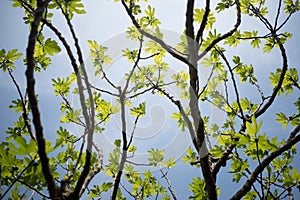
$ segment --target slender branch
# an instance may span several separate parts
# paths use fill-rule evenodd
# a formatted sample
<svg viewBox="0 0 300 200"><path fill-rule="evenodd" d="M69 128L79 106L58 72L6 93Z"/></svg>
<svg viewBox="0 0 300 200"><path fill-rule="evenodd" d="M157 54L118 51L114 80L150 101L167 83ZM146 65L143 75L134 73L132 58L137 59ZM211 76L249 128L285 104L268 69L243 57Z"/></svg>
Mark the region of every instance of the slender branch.
<svg viewBox="0 0 300 200"><path fill-rule="evenodd" d="M24 181L17 179L18 182L24 185L38 194L43 197L47 199L50 199L50 197L44 194L37 189L32 186L28 184Z"/></svg>
<svg viewBox="0 0 300 200"><path fill-rule="evenodd" d="M236 22L234 26L230 31L219 37L214 40L211 43L198 57L198 60L202 59L207 53L208 52L219 42L225 39L230 36L237 30L241 23L241 13L240 2L239 0L235 0L236 7L237 11L237 17Z"/></svg>
<svg viewBox="0 0 300 200"><path fill-rule="evenodd" d="M133 140L133 136L135 132L136 128L140 115L138 115L135 120L133 129L131 134L130 139L127 146L127 150L129 148Z"/></svg>
<svg viewBox="0 0 300 200"><path fill-rule="evenodd" d="M276 29L278 24L278 21L280 14L282 2L282 0L279 0L278 3L278 7L276 16L275 21L274 29Z"/></svg>
<svg viewBox="0 0 300 200"><path fill-rule="evenodd" d="M259 39L264 39L272 37L273 36L269 33L267 34L262 36L258 36L244 37L238 37L236 38L240 40L244 40Z"/></svg>
<svg viewBox="0 0 300 200"><path fill-rule="evenodd" d="M138 166L146 166L144 167L148 166L151 166L151 164L147 163L149 164L140 163L136 163L127 159L126 158L126 162L127 162L133 165Z"/></svg>
<svg viewBox="0 0 300 200"><path fill-rule="evenodd" d="M118 168L118 172L116 176L114 185L113 190L111 195L111 199L114 200L116 199L117 194L119 187L120 182L127 156L127 145L128 147L127 140L126 131L127 127L126 126L125 107L125 101L124 90L123 92L119 86L119 90L121 109L121 114L122 132L123 143L122 148L122 153L120 163Z"/></svg>
<svg viewBox="0 0 300 200"><path fill-rule="evenodd" d="M232 106L229 102L229 98L228 89L227 83L228 82L224 81L225 93L225 99L226 103L233 113L238 117L242 119L242 116L237 113L237 112ZM225 111L225 113L229 113L227 112Z"/></svg>
<svg viewBox="0 0 300 200"><path fill-rule="evenodd" d="M161 53L156 53L149 56L145 57L140 57L140 60L146 60L150 58L155 57L155 56L160 54Z"/></svg>
<svg viewBox="0 0 300 200"><path fill-rule="evenodd" d="M196 42L199 43L200 39L202 39L203 35L208 19L208 18L210 11L210 0L206 0L206 3L205 12L203 16L203 17L199 30L198 30L196 38Z"/></svg>
<svg viewBox="0 0 300 200"><path fill-rule="evenodd" d="M77 197L80 193L85 180L89 173L91 165L91 157L93 138L95 124L94 120L95 114L94 105L94 101L93 96L89 82L87 73L85 67L81 50L79 43L78 37L76 35L74 28L68 15L57 1L66 20L73 39L75 43L75 47L77 51L78 58L83 75L85 84L88 92L88 97L90 105L90 114L89 116L87 105L86 107L85 100L83 90L79 91L81 107L82 107L82 112L84 116L87 129L87 143L86 152L85 163L83 169L83 170L80 175L72 195L76 196ZM77 74L77 79L81 79L80 74L81 73Z"/></svg>
<svg viewBox="0 0 300 200"><path fill-rule="evenodd" d="M236 97L236 99L241 115L243 120L245 120L245 118L242 107L241 108L240 98L236 82L233 71L225 55L222 51L220 51L217 49L216 49L226 64L226 66L227 66L230 73L234 89Z"/></svg>
<svg viewBox="0 0 300 200"><path fill-rule="evenodd" d="M212 67L210 74L206 82L206 83L202 89L200 93L199 91L198 100L201 96L205 91L208 86L208 84L210 81L213 75L215 68L216 67Z"/></svg>
<svg viewBox="0 0 300 200"><path fill-rule="evenodd" d="M248 192L249 192L259 174L276 158L284 152L290 149L293 145L297 144L300 140L300 135L298 135L296 136L291 138L283 145L279 147L278 148L278 149L273 152L268 156L261 162L261 165L258 165L251 174L251 175L246 182L242 187L242 188L237 191L234 196L231 197L231 200L235 200L240 199ZM299 133L300 125L298 125L293 132L296 131L297 129Z"/></svg>
<svg viewBox="0 0 300 200"><path fill-rule="evenodd" d="M135 195L130 192L122 183L120 183L121 187L131 196L136 200L138 195L138 194Z"/></svg>
<svg viewBox="0 0 300 200"><path fill-rule="evenodd" d="M125 0L121 0L121 2L131 20L134 25L138 30L141 34L147 37L161 45L163 48L175 58L176 58L181 61L187 64L188 64L188 62L186 58L178 54L178 52L174 50L171 46L167 44L162 40L146 31L141 28L141 27L135 18L133 14L126 4Z"/></svg>
<svg viewBox="0 0 300 200"><path fill-rule="evenodd" d="M117 89L119 88L111 81L110 80L107 76L106 72L103 70L102 66L100 66L100 69L103 75L103 77L107 82L108 83L114 88Z"/></svg>
<svg viewBox="0 0 300 200"><path fill-rule="evenodd" d="M10 68L8 68L8 72L18 92L19 96L21 100L23 112L22 115L23 118L28 131L31 138L36 142L36 138L35 137L30 123L29 120L27 111L24 98L23 97L21 90L19 86L19 85L15 79L15 78L12 73L12 69Z"/></svg>
<svg viewBox="0 0 300 200"><path fill-rule="evenodd" d="M136 61L135 61L133 66L129 74L124 87L123 91L123 95L125 95L127 92L127 88L128 90L130 80L134 73L134 71L137 67L140 60L142 50L143 38L139 38L140 43L139 44L138 54L137 57Z"/></svg>
<svg viewBox="0 0 300 200"><path fill-rule="evenodd" d="M152 80L146 75L145 75L148 81L149 81L153 88L154 89L162 93L177 107L184 119L184 120L187 124L187 125L189 132L191 138L193 142L193 144L196 148L198 152L200 150L198 149L197 148L197 142L195 133L193 127L192 123L187 114L184 110L180 101L175 99L174 96L170 95L166 90L162 88L158 85L154 84ZM172 85L172 82L171 83Z"/></svg>
<svg viewBox="0 0 300 200"><path fill-rule="evenodd" d="M77 168L80 162L82 155L85 142L85 138L83 134L82 140L83 139L79 152L79 154L77 158L77 160L72 170L70 175L68 177L68 181L70 181L73 176L74 175Z"/></svg>
<svg viewBox="0 0 300 200"><path fill-rule="evenodd" d="M46 0L44 1L37 1L37 9L36 9L33 22L31 24L31 28L28 40L28 43L26 51L27 67L26 73L27 83L27 89L29 101L33 117L33 123L35 127L36 138L38 149L38 153L41 161L42 169L43 174L47 183L48 190L51 198L54 199L58 197L59 195L57 191L57 187L54 180L49 164L49 160L47 156L45 140L40 115L38 104L35 91L35 80L34 76L35 60L34 58L35 46L37 40L38 32L39 25L42 20L42 16L45 9L50 1L51 0Z"/></svg>
<svg viewBox="0 0 300 200"><path fill-rule="evenodd" d="M286 52L285 48L280 40L276 34L276 31L272 30L271 31L271 32L277 43L281 52L282 60L282 70L277 84L274 88L272 93L267 103L260 109L255 112L255 117L258 117L264 113L273 103L283 83L288 67L288 61ZM266 19L264 20L268 22ZM262 18L264 19L263 15Z"/></svg>
<svg viewBox="0 0 300 200"><path fill-rule="evenodd" d="M158 78L156 83L155 84L151 81L148 82L152 82L151 85L152 86L140 92L134 94L128 97L127 98L127 99L131 99L144 94L150 91L155 89L155 87L155 86L159 87L162 87L174 84L175 83L177 83L177 81L173 81L166 83L160 84L158 83L160 79ZM135 89L130 89L132 90L128 91L128 93L130 93ZM147 80L149 80L148 77ZM156 85L154 86L152 85Z"/></svg>
<svg viewBox="0 0 300 200"><path fill-rule="evenodd" d="M100 92L108 94L112 96L113 96L117 97L118 95L109 91L98 88L90 84L90 87Z"/></svg>
<svg viewBox="0 0 300 200"><path fill-rule="evenodd" d="M146 93L154 89L154 87L152 86L142 91L132 95L126 98L131 99L137 97Z"/></svg>
<svg viewBox="0 0 300 200"><path fill-rule="evenodd" d="M93 145L97 152L98 156L98 163L95 169L87 176L83 185L80 192L80 196L84 193L85 189L86 189L93 178L99 173L102 168L103 164L103 153L101 148L93 141Z"/></svg>
<svg viewBox="0 0 300 200"><path fill-rule="evenodd" d="M167 175L167 173L165 173L161 168L160 170L163 176L163 179L164 177L168 185L168 189L170 192L174 200L177 200L177 198L174 191L173 191L171 183Z"/></svg>
<svg viewBox="0 0 300 200"><path fill-rule="evenodd" d="M290 13L282 23L277 29L274 30L278 31L288 22L291 17L293 13Z"/></svg>

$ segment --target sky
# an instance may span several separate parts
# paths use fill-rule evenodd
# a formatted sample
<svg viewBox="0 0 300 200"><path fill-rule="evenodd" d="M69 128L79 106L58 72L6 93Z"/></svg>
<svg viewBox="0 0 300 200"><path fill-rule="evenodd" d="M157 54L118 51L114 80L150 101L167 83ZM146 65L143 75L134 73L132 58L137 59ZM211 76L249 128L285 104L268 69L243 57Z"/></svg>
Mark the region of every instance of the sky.
<svg viewBox="0 0 300 200"><path fill-rule="evenodd" d="M112 0L97 1L93 0L86 0L85 5L86 15L75 16L74 25L78 35L83 52L87 61L89 52L87 40L95 40L113 49L115 64L122 65L123 63L118 50L124 46L125 31L130 24L130 20L120 3L116 3ZM182 155L189 144L188 134L182 134L176 127L176 122L168 120L168 116L176 110L167 101L148 95L141 98L152 103L148 105L150 115L141 120L138 133L141 133L135 137L137 144L144 145L148 147L156 146L167 150L166 156L174 152L178 158ZM59 126L60 112L52 112L59 109L59 99L53 95L51 78L65 75L71 72L71 68L65 54L61 53L52 59L53 65L45 72L37 74L37 91L40 95L42 119L44 128L48 131L44 133L51 138ZM7 0L2 0L0 4L0 24L2 28L0 32L0 49L8 49L18 48L24 55L28 36L28 29L22 22L23 12L19 9L11 8L11 2ZM156 8L156 15L162 23L160 27L168 33L167 39L173 40L173 36L179 36L184 29L185 1L179 0L167 1L152 0L148 1ZM281 64L276 51L270 54L263 54L258 50L250 50L243 47L236 49L232 48L227 54L232 55L237 53L241 54L246 62L264 66L256 68L256 73L265 91L270 91L270 83L266 78L267 72ZM15 88L12 88L8 74L0 73L0 106L1 120L0 129L1 135L17 118L16 114L7 109L12 100L18 97ZM187 183L191 183L191 178L200 174L199 169L178 165L168 173L178 197L185 199L190 195ZM299 69L298 59L300 39L299 21L300 17L298 12L288 24L286 29L294 34L293 39L287 43L289 65ZM236 188L240 187L241 182L230 187L223 187L231 177L226 170L222 171L221 176L218 180L218 184L222 186L220 199L228 199ZM108 128L114 134L105 135L106 139L103 145L105 151L109 152L113 140L118 137L119 117L112 118L112 123ZM288 113L293 112L293 108L286 106L285 102L295 98L300 94L296 94L288 99L281 97L278 103L265 118L271 121L275 119L274 111L283 110ZM231 12L226 12L216 24L218 30L225 31L231 28L234 23ZM21 60L16 63L17 67L14 74L24 92L25 89L25 67ZM281 126L275 125L269 126L268 120L263 125L263 130L280 136ZM225 115L210 107L205 113L216 120L223 120ZM117 81L122 81L123 71L129 68L114 70L114 66L110 66L107 70L114 74ZM260 29L262 28L249 19L245 18L246 23L242 25L243 30L250 30L254 27ZM171 71L178 71L184 66L168 56L167 57L172 63ZM66 33L66 23L58 17L54 17L55 24ZM245 89L241 91L241 95L251 97L257 95ZM167 142L166 137L163 132L174 132L171 142ZM137 157L137 161L142 161L146 152L142 148ZM201 76L207 76L208 71L203 68ZM179 95L177 90L170 88L175 95ZM177 144L179 140L181 144L179 149ZM158 115L156 110L163 110ZM285 132L289 132L290 126ZM296 164L300 170L299 163ZM52 36L48 30L49 35Z"/></svg>

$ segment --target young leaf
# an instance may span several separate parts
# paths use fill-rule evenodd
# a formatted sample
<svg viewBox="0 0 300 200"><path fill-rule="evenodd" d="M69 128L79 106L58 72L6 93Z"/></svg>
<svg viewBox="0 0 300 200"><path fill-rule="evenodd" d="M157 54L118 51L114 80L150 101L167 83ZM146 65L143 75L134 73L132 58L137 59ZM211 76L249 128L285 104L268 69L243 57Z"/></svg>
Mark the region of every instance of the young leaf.
<svg viewBox="0 0 300 200"><path fill-rule="evenodd" d="M58 53L62 50L61 49L58 45L56 41L52 40L49 37L45 42L44 47L43 45L45 53L50 54L48 55L53 56L53 55Z"/></svg>

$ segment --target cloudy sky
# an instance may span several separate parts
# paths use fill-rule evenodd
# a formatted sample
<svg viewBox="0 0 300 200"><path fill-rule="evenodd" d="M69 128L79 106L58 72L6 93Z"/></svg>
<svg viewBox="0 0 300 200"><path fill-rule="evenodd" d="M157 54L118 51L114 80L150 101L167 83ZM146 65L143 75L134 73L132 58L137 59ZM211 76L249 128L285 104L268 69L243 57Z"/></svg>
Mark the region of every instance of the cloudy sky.
<svg viewBox="0 0 300 200"><path fill-rule="evenodd" d="M88 45L87 40L95 40L115 49L125 44L115 39L123 36L128 26L131 26L129 17L126 14L120 3L116 3L112 0L108 0L96 1L89 0L85 1L86 15L78 16L74 17L74 25L78 34L85 58L88 60ZM168 107L168 102L160 99L151 99L152 102L150 111L150 116L145 118L141 123L140 128L141 133L150 128L156 132L165 132L176 131L175 135L170 142L164 143L166 138L159 134L147 136L147 143L150 147L154 146L168 149L172 152L177 149L176 155L180 156L188 145L188 134L177 134L176 121L166 122L169 114L173 112L172 106ZM43 124L48 134L54 134L59 124L60 112L51 112L59 109L59 99L54 96L51 84L51 78L56 77L70 73L71 69L69 62L64 53L61 53L53 58L53 64L48 70L37 75L37 90L40 95L42 113L48 113L42 115ZM7 0L2 0L0 4L0 23L1 27L0 36L0 49L8 49L18 48L24 55L27 42L28 32L28 28L22 23L23 11L20 9L11 8L11 2ZM156 9L157 17L162 21L161 29L171 32L176 36L180 35L184 29L185 1L179 0L168 1L156 0L149 1ZM280 66L281 62L278 56L278 50L269 55L261 54L260 50L250 50L242 47L238 49L230 49L229 54L239 53L247 63L252 63L257 65L256 72L264 90L270 92L270 83L267 78L269 70ZM8 126L12 126L17 117L14 113L7 109L12 99L18 98L15 88L10 87L12 83L7 73L0 73L0 105L1 121L0 128L1 136ZM170 174L174 188L178 196L184 199L189 195L187 183L191 182L191 178L199 174L199 169L187 167L177 166ZM289 58L289 65L299 69L299 57L300 31L299 24L300 16L298 12L287 25L286 30L292 32L294 36L287 44L287 50ZM234 19L231 12L225 12L217 21L216 25L219 31L224 31L230 29L234 23ZM292 107L285 106L285 102L296 98L297 94L288 99L283 98L267 117L270 119L275 119L274 112L279 110L283 110L288 113L293 111ZM25 67L20 59L17 63L17 68L14 73L24 92L25 76L24 78ZM252 30L255 26L255 29L262 30L263 27L255 23L246 17L242 27L243 30ZM232 188L224 187L221 191L221 196L223 200L229 198L234 190L231 190L239 186L233 184ZM276 134L280 134L281 126L272 124L272 126L263 126L264 130ZM227 183L231 178L225 169L218 181L221 187ZM66 26L64 21L59 16L54 18L54 24L66 33ZM223 115L216 115L215 110L208 110L208 114L213 117L222 119ZM114 130L118 125L118 118L114 118L114 122L116 126L111 126L112 132L118 133L118 129ZM144 134L135 139L141 143L145 142ZM155 113L156 109L164 110L165 112L158 117ZM178 140L182 142L182 149L178 148L174 145ZM248 91L241 91L242 95L247 96L252 96L257 94L249 94ZM179 63L172 61L178 68L171 70L178 70L181 67ZM113 59L118 59L120 55L115 54ZM148 101L151 97L147 96L142 98ZM157 125L159 120L166 123ZM110 142L116 135L111 138L107 137ZM272 4L273 8L277 4ZM173 60L169 56L167 59Z"/></svg>

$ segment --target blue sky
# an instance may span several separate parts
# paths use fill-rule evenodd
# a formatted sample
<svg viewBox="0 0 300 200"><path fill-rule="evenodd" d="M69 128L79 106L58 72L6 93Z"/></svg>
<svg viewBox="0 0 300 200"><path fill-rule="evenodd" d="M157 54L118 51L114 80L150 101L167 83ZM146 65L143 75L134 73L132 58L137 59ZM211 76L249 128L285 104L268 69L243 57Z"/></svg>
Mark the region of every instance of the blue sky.
<svg viewBox="0 0 300 200"><path fill-rule="evenodd" d="M129 17L126 14L120 3L116 3L112 0L98 1L87 0L85 4L87 15L75 16L74 25L78 34L84 54L87 59L88 53L88 47L87 40L95 40L100 43L109 44L113 37L124 33L128 26L131 26ZM51 138L55 132L59 125L59 121L60 113L52 110L59 110L59 99L53 95L53 90L51 84L51 78L69 74L71 70L70 63L63 52L53 58L53 65L45 72L37 74L37 91L40 95L42 119L46 132L46 137ZM0 24L2 28L0 32L0 49L4 48L6 50L17 48L24 54L26 46L28 33L28 29L22 22L23 12L19 9L11 8L11 2L6 0L0 2ZM154 0L149 2L156 8L157 17L162 21L161 28L167 30L180 34L184 28L185 2L181 0L165 1ZM238 49L230 49L229 54L239 53L247 63L251 63L262 66L256 68L256 72L262 86L265 91L270 91L270 83L266 77L270 74L266 73L276 67L280 66L281 62L276 51L270 54L261 54L260 50L250 50L242 47ZM8 76L8 74L0 73L0 107L1 119L0 130L1 136L8 126L11 126L18 117L7 108L12 99L18 98L15 88L11 88L11 81ZM178 197L185 198L189 195L187 183L191 183L191 178L200 175L200 169L177 165L169 174L175 191ZM300 31L299 24L300 16L298 12L288 24L286 29L294 34L293 39L287 43L287 50L289 58L289 66L299 68L299 57ZM263 119L267 119L263 126L264 131L272 134L281 136L281 126L268 123L275 120L275 112L282 110L288 113L293 112L293 108L286 106L285 102L294 99L300 94L296 94L288 99L281 97L277 105L271 108L271 112ZM227 199L239 187L242 182L225 187L231 177L228 173L228 169L223 169L222 174L217 182L221 185L221 199ZM228 12L223 15L221 20L217 22L217 28L222 31L230 30L233 23L231 12ZM14 73L24 92L25 76L25 67L20 59L17 63L17 68ZM153 115L143 120L140 129L156 126L156 118L162 120L166 119L167 114L162 116ZM176 130L176 121L164 123L162 129L169 132ZM148 140L148 144L165 147L164 138L152 137L157 140ZM245 17L246 23L241 27L245 30L250 30L254 27L258 29L261 28ZM54 18L57 26L64 31L66 28L65 22L58 18ZM151 105L152 109L156 109L156 105L161 106L165 104L154 99ZM117 137L118 129L114 129L119 118L116 118L116 124L109 126L116 135L112 137ZM241 95L250 97L254 95L247 90L242 90ZM172 147L172 141L167 147L173 151L176 146ZM165 110L172 113L172 105ZM207 113L212 116L215 110L211 110ZM182 141L187 138L183 135L180 135ZM291 128L290 126L284 132L288 133ZM143 143L142 139L137 138L137 141ZM180 64L174 61L172 61L177 64L180 69ZM113 140L109 136L107 140ZM145 99L153 97L146 96ZM298 170L300 168L297 162ZM173 137L174 140L179 138ZM185 148L186 143L183 143Z"/></svg>

